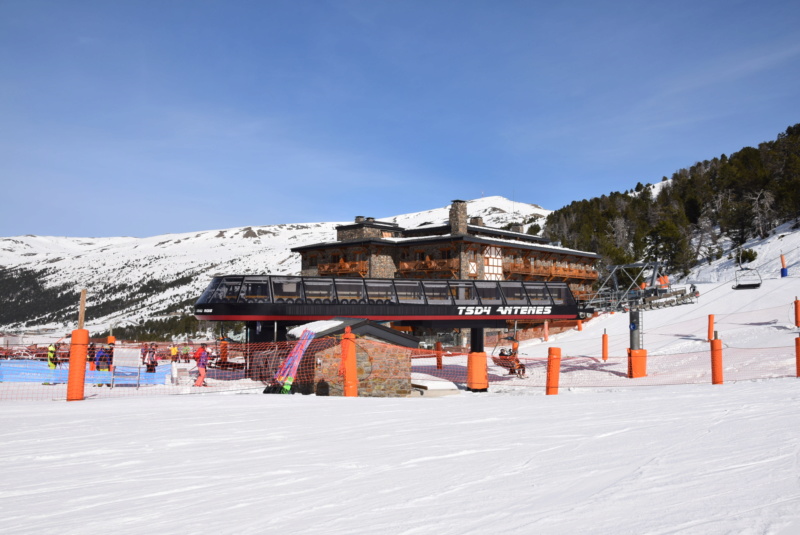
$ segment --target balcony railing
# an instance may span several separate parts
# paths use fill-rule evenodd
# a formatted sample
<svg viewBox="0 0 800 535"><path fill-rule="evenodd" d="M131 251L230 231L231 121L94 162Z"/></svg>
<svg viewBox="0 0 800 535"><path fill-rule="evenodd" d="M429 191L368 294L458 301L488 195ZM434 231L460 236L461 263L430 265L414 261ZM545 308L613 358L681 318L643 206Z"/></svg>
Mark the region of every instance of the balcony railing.
<svg viewBox="0 0 800 535"><path fill-rule="evenodd" d="M404 261L400 261L398 271L403 273L414 272L426 273L429 272L450 272L454 274L458 272L459 268L459 263L458 259L438 259L436 260L426 260Z"/></svg>
<svg viewBox="0 0 800 535"><path fill-rule="evenodd" d="M597 271L589 267L584 269L558 266L539 266L524 262L504 262L503 267L505 273L541 277L547 280L562 279L567 280L571 279L592 280L598 280L598 275Z"/></svg>
<svg viewBox="0 0 800 535"><path fill-rule="evenodd" d="M320 276L352 275L356 274L362 277L366 277L368 273L368 261L359 261L347 262L341 261L339 262L324 264L318 264L317 268Z"/></svg>

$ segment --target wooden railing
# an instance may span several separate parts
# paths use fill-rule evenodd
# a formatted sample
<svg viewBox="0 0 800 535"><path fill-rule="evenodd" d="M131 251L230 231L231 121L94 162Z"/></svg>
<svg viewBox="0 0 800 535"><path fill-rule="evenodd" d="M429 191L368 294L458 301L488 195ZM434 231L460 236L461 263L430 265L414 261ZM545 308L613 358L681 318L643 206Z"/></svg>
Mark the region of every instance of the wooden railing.
<svg viewBox="0 0 800 535"><path fill-rule="evenodd" d="M400 261L398 271L403 272L435 272L448 271L453 273L457 273L459 268L459 263L458 259L438 259L436 260Z"/></svg>
<svg viewBox="0 0 800 535"><path fill-rule="evenodd" d="M598 279L598 273L593 269L588 267L585 269L555 266L536 266L538 265L522 262L504 262L503 268L505 273L542 277L548 280L559 279L573 279L594 280Z"/></svg>
<svg viewBox="0 0 800 535"><path fill-rule="evenodd" d="M339 262L324 264L318 264L317 268L320 276L329 276L344 275L357 274L362 277L366 277L368 273L368 261L359 261L347 262L341 261Z"/></svg>

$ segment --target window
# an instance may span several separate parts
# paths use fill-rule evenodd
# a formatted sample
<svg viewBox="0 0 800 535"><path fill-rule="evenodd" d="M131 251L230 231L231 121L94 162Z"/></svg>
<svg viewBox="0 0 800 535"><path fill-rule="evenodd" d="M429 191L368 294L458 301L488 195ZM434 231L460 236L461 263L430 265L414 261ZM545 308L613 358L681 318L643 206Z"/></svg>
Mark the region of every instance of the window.
<svg viewBox="0 0 800 535"><path fill-rule="evenodd" d="M334 287L334 283L333 279L318 279L304 279L303 282L305 293L305 298L311 302L319 304L326 304L332 302L335 297Z"/></svg>
<svg viewBox="0 0 800 535"><path fill-rule="evenodd" d="M271 301L269 287L269 281L268 277L246 277L241 287L239 298L239 302L246 303L266 303Z"/></svg>
<svg viewBox="0 0 800 535"><path fill-rule="evenodd" d="M335 279L335 287L338 298L341 303L357 303L361 302L366 303L367 298L365 285L363 279Z"/></svg>
<svg viewBox="0 0 800 535"><path fill-rule="evenodd" d="M224 277L221 281L213 295L210 302L220 303L225 302L231 303L237 301L239 296L239 291L244 277L239 276L235 277Z"/></svg>
<svg viewBox="0 0 800 535"><path fill-rule="evenodd" d="M486 305L489 304L503 304L503 300L498 286L496 282L489 282L475 281L475 285L477 292L482 304Z"/></svg>
<svg viewBox="0 0 800 535"><path fill-rule="evenodd" d="M429 304L452 304L452 299L449 293L448 283L445 281L422 281L425 295Z"/></svg>
<svg viewBox="0 0 800 535"><path fill-rule="evenodd" d="M425 300L421 285L419 281L412 280L396 279L394 283L397 294L398 302L402 304L424 304Z"/></svg>
<svg viewBox="0 0 800 535"><path fill-rule="evenodd" d="M272 280L272 290L274 299L276 303L286 303L303 302L304 297L303 292L303 288L301 282L301 278L297 277L274 277Z"/></svg>
<svg viewBox="0 0 800 535"><path fill-rule="evenodd" d="M450 294L454 297L456 304L479 304L478 296L475 290L475 286L472 282L458 281L450 281L449 284L450 290Z"/></svg>
<svg viewBox="0 0 800 535"><path fill-rule="evenodd" d="M370 303L376 302L389 303L396 303L397 299L395 295L394 288L391 280L369 280L365 280L368 297Z"/></svg>
<svg viewBox="0 0 800 535"><path fill-rule="evenodd" d="M541 282L523 282L526 292L532 305L548 305L552 303L546 284Z"/></svg>
<svg viewBox="0 0 800 535"><path fill-rule="evenodd" d="M507 281L499 283L508 304L523 305L527 305L528 302L526 294L521 282L513 281Z"/></svg>
<svg viewBox="0 0 800 535"><path fill-rule="evenodd" d="M214 277L211 282L198 300L198 304L214 302L212 300L215 291L219 284L222 280L222 277Z"/></svg>

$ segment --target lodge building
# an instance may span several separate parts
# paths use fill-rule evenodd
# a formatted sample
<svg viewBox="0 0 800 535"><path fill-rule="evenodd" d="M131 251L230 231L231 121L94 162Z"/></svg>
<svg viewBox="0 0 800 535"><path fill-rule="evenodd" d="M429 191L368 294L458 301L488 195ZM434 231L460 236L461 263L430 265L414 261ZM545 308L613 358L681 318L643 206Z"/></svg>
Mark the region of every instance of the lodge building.
<svg viewBox="0 0 800 535"><path fill-rule="evenodd" d="M468 218L467 201L455 200L451 204L448 223L439 226L427 225L410 229L403 228L396 224L358 216L353 223L337 226L337 241L296 247L291 250L301 255L301 276L316 276L411 279L416 278L547 281L566 282L577 300L590 294L592 284L598 277L595 264L600 256L593 253L567 249L544 238L524 233L521 223L508 230L486 227L480 217Z"/></svg>

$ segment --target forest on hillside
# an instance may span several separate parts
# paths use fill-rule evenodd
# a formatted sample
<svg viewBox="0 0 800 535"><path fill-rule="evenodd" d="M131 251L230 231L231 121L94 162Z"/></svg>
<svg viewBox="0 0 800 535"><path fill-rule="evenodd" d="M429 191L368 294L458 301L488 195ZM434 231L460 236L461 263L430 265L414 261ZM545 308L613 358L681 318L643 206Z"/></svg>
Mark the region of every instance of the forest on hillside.
<svg viewBox="0 0 800 535"><path fill-rule="evenodd" d="M641 261L662 262L670 273L684 275L699 262L717 259L726 254L741 256L743 262L755 259L754 253L740 249L749 238L767 236L778 225L794 220L797 229L800 216L800 123L789 127L773 141L763 142L757 148L746 147L733 154L704 161L678 171L658 189L638 183L631 191L612 193L587 200L576 201L548 215L544 236L567 247L596 252L602 256L604 265L618 265Z"/></svg>

